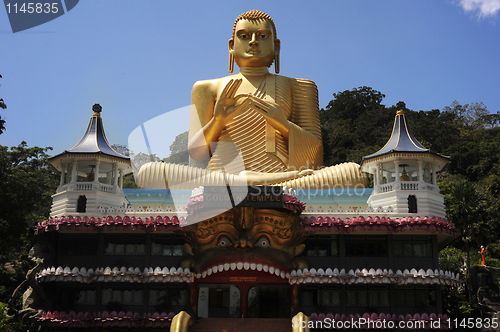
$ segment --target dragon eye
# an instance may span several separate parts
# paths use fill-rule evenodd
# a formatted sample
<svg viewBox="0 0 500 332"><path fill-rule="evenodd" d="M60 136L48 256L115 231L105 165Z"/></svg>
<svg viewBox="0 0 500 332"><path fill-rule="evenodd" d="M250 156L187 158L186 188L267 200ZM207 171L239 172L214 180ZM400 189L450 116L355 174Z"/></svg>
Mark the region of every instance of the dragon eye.
<svg viewBox="0 0 500 332"><path fill-rule="evenodd" d="M256 246L263 248L266 248L271 246L270 242L266 237L262 237L256 242Z"/></svg>
<svg viewBox="0 0 500 332"><path fill-rule="evenodd" d="M221 236L218 241L217 246L222 247L227 247L232 245L232 242L225 236Z"/></svg>

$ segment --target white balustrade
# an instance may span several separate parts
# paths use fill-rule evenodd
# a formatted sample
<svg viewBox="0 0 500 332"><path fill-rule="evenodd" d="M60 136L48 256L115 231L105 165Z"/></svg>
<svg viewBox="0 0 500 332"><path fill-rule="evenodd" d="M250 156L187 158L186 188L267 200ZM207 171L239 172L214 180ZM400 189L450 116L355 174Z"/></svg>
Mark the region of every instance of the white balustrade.
<svg viewBox="0 0 500 332"><path fill-rule="evenodd" d="M390 184L384 184L380 185L380 192L382 193L389 192L394 190L393 183L388 183Z"/></svg>
<svg viewBox="0 0 500 332"><path fill-rule="evenodd" d="M100 183L100 191L108 193L112 193L113 191L113 185L104 184Z"/></svg>
<svg viewBox="0 0 500 332"><path fill-rule="evenodd" d="M77 182L76 185L76 190L79 191L92 191L92 182Z"/></svg>
<svg viewBox="0 0 500 332"><path fill-rule="evenodd" d="M78 182L74 185L76 185L76 191L90 191L97 190L108 193L113 193L113 185L99 183L95 186L94 187L95 183L93 182Z"/></svg>
<svg viewBox="0 0 500 332"><path fill-rule="evenodd" d="M404 182L400 182L401 186L401 190L419 190L418 188L419 182L415 181L402 181Z"/></svg>

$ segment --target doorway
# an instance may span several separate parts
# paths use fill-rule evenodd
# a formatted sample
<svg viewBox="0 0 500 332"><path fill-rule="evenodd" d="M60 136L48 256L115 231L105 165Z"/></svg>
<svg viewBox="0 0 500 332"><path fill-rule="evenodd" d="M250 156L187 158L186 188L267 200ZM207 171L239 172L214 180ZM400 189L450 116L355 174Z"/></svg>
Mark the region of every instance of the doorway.
<svg viewBox="0 0 500 332"><path fill-rule="evenodd" d="M291 294L289 285L257 285L250 288L248 295L248 318L289 318L291 310L290 305Z"/></svg>
<svg viewBox="0 0 500 332"><path fill-rule="evenodd" d="M200 285L198 289L198 316L205 318L235 318L240 317L240 293L239 288L233 285Z"/></svg>

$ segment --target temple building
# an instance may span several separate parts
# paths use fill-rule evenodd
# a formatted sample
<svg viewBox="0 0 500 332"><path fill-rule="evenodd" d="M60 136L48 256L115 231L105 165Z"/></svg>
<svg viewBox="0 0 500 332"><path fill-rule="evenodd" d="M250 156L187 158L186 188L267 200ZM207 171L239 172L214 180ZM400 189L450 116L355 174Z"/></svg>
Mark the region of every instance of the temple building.
<svg viewBox="0 0 500 332"><path fill-rule="evenodd" d="M240 200L238 188L202 187L190 190L146 189L123 189L123 176L132 173L130 159L112 149L105 136L100 106L96 105L88 126L81 140L72 148L49 159L50 164L61 174L60 185L53 197L52 216L34 227L38 239L34 256L43 257L34 275L33 306L38 312L36 319L50 331L169 331L178 328L174 321L180 312L187 313L191 331L217 331L209 327L210 318L218 318L217 324L238 324L240 332L256 319L265 319L269 331L307 331L292 327L292 317L301 312L306 320L315 322L333 319L340 321L363 318L375 320L400 321L421 320L428 323L443 317L441 292L443 288L462 284L457 275L439 269L437 253L459 235L460 231L445 218L443 199L436 181L437 175L448 163L448 159L423 147L412 134L404 112L404 104L398 104L393 131L386 145L379 151L362 159L361 171L373 174L374 188L295 189L276 187L243 187Z"/></svg>

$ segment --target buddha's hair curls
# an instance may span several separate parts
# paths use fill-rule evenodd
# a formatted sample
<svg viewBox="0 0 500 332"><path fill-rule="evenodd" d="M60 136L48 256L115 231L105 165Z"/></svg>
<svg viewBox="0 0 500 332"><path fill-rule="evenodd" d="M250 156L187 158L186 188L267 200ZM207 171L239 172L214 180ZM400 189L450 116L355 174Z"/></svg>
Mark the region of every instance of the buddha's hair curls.
<svg viewBox="0 0 500 332"><path fill-rule="evenodd" d="M252 10L247 12L246 12L239 15L236 19L234 23L232 35L233 40L234 39L236 26L238 21L246 19L247 20L258 20L263 19L267 20L271 23L273 31L274 39L277 39L277 34L275 24L273 20L270 15L267 14L257 10Z"/></svg>

